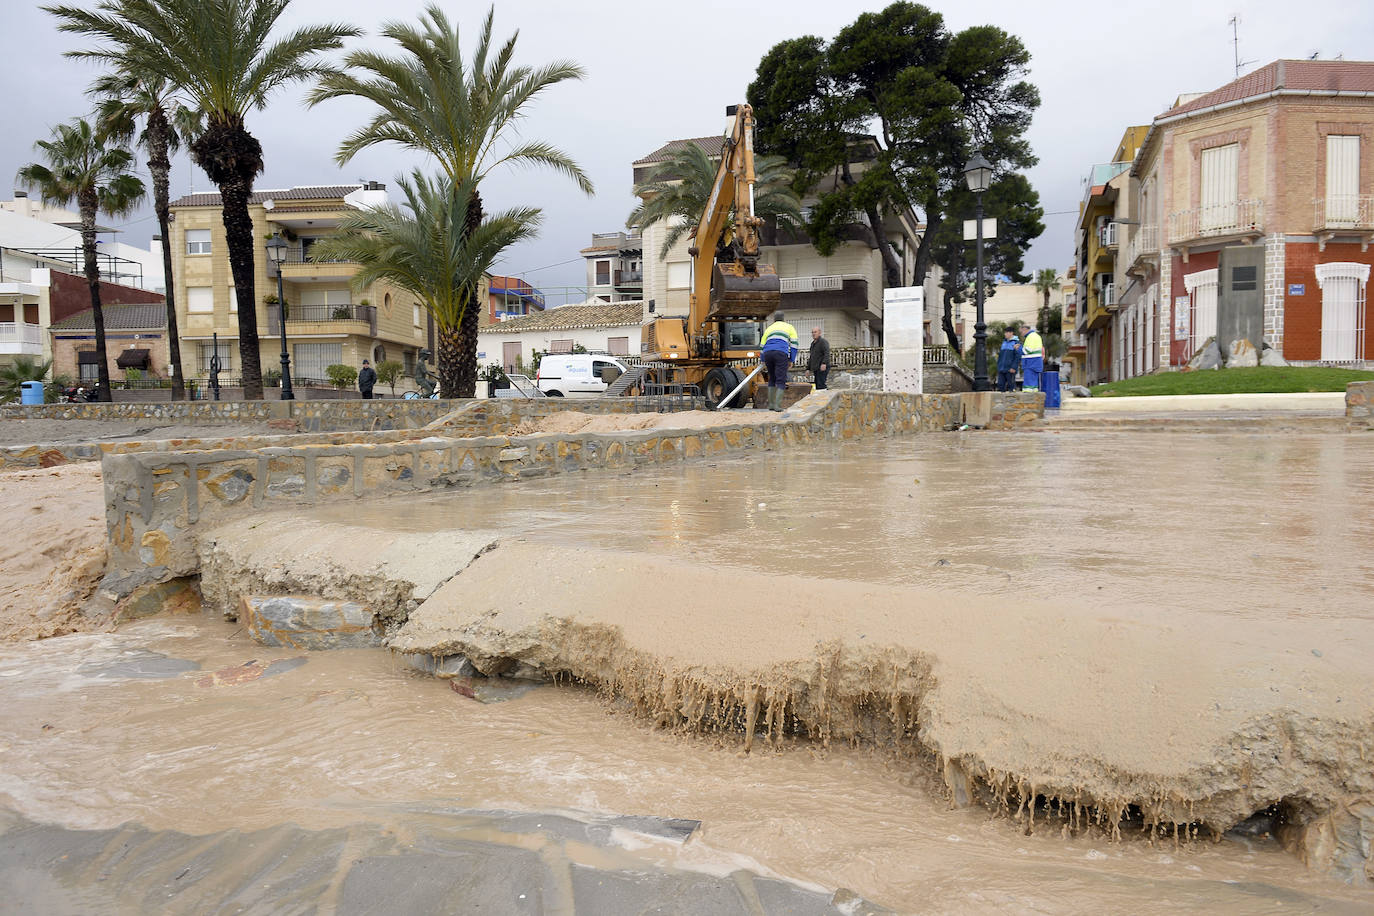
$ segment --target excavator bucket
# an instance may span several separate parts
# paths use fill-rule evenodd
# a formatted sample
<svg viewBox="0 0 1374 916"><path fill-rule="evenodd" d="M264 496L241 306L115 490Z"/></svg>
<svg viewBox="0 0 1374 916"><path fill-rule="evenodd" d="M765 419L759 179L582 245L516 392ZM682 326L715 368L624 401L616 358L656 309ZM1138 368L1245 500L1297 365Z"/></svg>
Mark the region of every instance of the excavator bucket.
<svg viewBox="0 0 1374 916"><path fill-rule="evenodd" d="M711 289L711 305L708 320L760 320L766 318L779 308L781 302L780 281L771 265L759 265L755 273L748 273L739 262L717 263L713 271Z"/></svg>

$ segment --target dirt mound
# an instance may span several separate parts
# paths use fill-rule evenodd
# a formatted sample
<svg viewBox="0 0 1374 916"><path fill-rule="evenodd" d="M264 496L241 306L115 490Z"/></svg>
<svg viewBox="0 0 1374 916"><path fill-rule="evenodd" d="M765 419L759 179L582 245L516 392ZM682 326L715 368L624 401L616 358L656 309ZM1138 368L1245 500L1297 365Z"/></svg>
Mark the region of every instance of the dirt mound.
<svg viewBox="0 0 1374 916"><path fill-rule="evenodd" d="M45 469L18 471L0 475L0 527L8 533L0 545L0 640L35 639L94 629L97 623L81 616L77 608L95 590L106 564L104 497L99 464L88 463Z"/></svg>

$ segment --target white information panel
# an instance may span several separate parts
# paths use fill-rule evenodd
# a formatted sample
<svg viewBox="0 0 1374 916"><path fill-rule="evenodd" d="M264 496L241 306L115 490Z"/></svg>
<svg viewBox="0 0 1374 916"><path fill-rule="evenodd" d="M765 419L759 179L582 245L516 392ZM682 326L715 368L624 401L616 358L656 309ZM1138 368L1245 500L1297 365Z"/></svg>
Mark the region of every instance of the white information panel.
<svg viewBox="0 0 1374 916"><path fill-rule="evenodd" d="M890 392L923 393L924 315L924 291L922 287L890 288L884 291L883 348L883 390Z"/></svg>

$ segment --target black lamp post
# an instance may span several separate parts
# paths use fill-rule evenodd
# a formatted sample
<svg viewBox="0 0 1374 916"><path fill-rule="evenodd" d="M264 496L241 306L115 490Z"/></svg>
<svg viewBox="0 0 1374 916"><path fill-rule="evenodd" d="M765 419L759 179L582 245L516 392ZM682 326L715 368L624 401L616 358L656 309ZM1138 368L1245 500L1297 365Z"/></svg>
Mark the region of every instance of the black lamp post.
<svg viewBox="0 0 1374 916"><path fill-rule="evenodd" d="M969 188L975 195L976 205L976 267L975 290L976 304L975 345L975 373L973 383L975 391L987 391L991 389L988 376L986 340L986 324L984 318L983 261L983 203L982 196L990 184L993 168L980 152L975 152L963 172Z"/></svg>
<svg viewBox="0 0 1374 916"><path fill-rule="evenodd" d="M286 315L286 307L281 270L285 258L288 245L279 233L274 233L271 239L266 244L267 258L275 267L278 290L278 311L281 345L281 400L294 400L294 396L290 372L290 359L288 353L285 325Z"/></svg>

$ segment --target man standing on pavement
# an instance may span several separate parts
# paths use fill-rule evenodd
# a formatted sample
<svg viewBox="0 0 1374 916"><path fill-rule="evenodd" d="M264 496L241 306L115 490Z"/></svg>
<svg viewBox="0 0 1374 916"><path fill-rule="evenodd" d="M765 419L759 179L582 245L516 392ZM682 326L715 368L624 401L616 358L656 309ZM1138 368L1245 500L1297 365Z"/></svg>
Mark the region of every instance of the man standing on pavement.
<svg viewBox="0 0 1374 916"><path fill-rule="evenodd" d="M376 372L371 366L368 360L364 359L362 362L362 367L358 375L357 383L363 399L373 399L373 391L377 378Z"/></svg>
<svg viewBox="0 0 1374 916"><path fill-rule="evenodd" d="M1040 378L1043 368L1043 346L1041 335L1027 324L1021 324L1021 331L1025 335L1022 341L1021 358L1021 366L1023 373L1023 391L1038 391L1040 387Z"/></svg>
<svg viewBox="0 0 1374 916"><path fill-rule="evenodd" d="M1014 391L1016 374L1020 361L1020 343L1013 328L1009 326L1004 329L1004 339L999 352L997 364L997 390L1003 392Z"/></svg>
<svg viewBox="0 0 1374 916"><path fill-rule="evenodd" d="M811 327L812 342L809 351L807 369L813 373L816 390L823 390L827 388L827 378L831 363L830 344L822 335L822 330L819 326Z"/></svg>
<svg viewBox="0 0 1374 916"><path fill-rule="evenodd" d="M773 322L765 329L763 337L762 358L768 377L768 398L770 411L781 411L787 380L788 368L795 359L798 351L798 333L792 325L786 322L784 312L778 311L773 316Z"/></svg>

